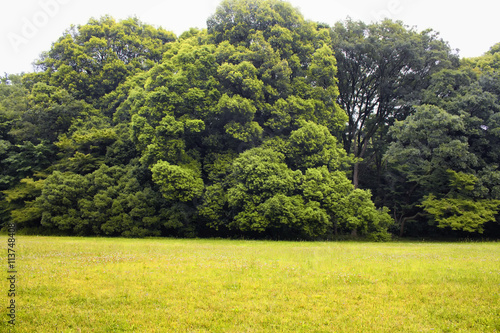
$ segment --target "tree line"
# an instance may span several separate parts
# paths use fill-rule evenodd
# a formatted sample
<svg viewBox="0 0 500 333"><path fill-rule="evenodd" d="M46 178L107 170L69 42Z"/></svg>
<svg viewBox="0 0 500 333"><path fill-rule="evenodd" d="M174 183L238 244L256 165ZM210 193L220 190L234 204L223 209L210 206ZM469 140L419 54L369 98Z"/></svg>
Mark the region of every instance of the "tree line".
<svg viewBox="0 0 500 333"><path fill-rule="evenodd" d="M109 15L69 29L36 62L35 72L2 76L0 86L0 217L5 226L10 220L26 232L110 236L241 237L283 239L329 239L355 234L373 240L389 240L391 236L430 237L499 236L500 176L500 43L478 58L462 59L433 30L418 31L390 20L368 24L347 19L332 26L307 20L287 2L275 0L224 0L207 21L207 30L190 29L177 37L170 32L132 18L118 22Z"/></svg>

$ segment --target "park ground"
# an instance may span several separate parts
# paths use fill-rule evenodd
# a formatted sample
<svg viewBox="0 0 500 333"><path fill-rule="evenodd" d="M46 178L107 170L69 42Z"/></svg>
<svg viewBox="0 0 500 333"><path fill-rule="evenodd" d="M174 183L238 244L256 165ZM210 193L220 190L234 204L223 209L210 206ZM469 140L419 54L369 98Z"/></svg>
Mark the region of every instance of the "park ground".
<svg viewBox="0 0 500 333"><path fill-rule="evenodd" d="M281 242L236 240L83 238L69 237L43 237L18 235L15 242L16 266L15 297L7 297L9 286L6 278L3 283L4 305L1 309L0 332L10 328L7 306L13 298L16 303L14 332L500 332L500 242L396 242L380 243L358 242ZM7 254L4 260L7 267Z"/></svg>

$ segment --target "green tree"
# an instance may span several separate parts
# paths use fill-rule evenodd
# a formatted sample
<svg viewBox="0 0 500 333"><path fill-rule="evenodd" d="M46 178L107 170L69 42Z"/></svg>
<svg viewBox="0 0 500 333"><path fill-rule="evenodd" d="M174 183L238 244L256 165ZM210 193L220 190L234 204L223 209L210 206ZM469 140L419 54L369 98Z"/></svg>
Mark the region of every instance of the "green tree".
<svg viewBox="0 0 500 333"><path fill-rule="evenodd" d="M111 236L142 237L150 235L161 235L165 229L162 224L169 216L167 211L169 207L158 191L147 182L141 183L141 167L131 165L125 167L101 165L99 169L86 175L81 175L69 172L62 173L57 170L45 180L41 189L41 195L24 207L13 211L13 217L24 216L33 212L41 212L40 222L43 227L59 229L69 234L84 235L102 235ZM9 193L10 198L14 193Z"/></svg>
<svg viewBox="0 0 500 333"><path fill-rule="evenodd" d="M417 108L415 114L394 126L391 131L395 141L389 148L386 155L389 162L389 171L388 176L391 186L392 201L399 217L400 233L404 234L404 221L418 218L422 219L424 212L431 215L430 222L441 226L449 226L455 230L464 230L470 232L480 232L495 220L491 217L497 214L494 208L495 200L500 199L500 174L498 170L499 142L497 118L500 110L500 77L495 67L496 58L488 54L483 57L463 60L460 69L446 69L436 73L431 77L429 86L423 93L423 102L431 104ZM457 194L457 174L466 179L471 179L467 193ZM472 215L476 216L474 221L466 222Z"/></svg>
<svg viewBox="0 0 500 333"><path fill-rule="evenodd" d="M218 7L215 12L207 21L208 32L213 36L215 43L220 43L228 40L231 44L248 43L248 37L256 31L263 31L267 38L273 34L279 36L293 30L301 25L304 21L302 15L289 3L281 1L260 1L252 0L238 1L224 0ZM277 33L278 29L281 33ZM288 40L292 39L288 36Z"/></svg>
<svg viewBox="0 0 500 333"><path fill-rule="evenodd" d="M450 178L450 192L438 200L433 194L429 194L422 202L422 207L432 218L440 228L444 228L448 227L454 230L461 230L469 232L476 232L483 233L484 229L484 224L488 222L495 222L497 213L500 209L500 200L486 199L479 199L475 198L474 189L478 178L473 175L451 170L447 170Z"/></svg>
<svg viewBox="0 0 500 333"><path fill-rule="evenodd" d="M28 89L26 89L22 83L22 76L18 75L5 75L4 77L0 77L0 139L2 142L7 141L13 144L17 143L9 133L19 118L28 108Z"/></svg>
<svg viewBox="0 0 500 333"><path fill-rule="evenodd" d="M325 213L320 209L319 205L307 204L299 194L299 187L302 176L302 171L292 171L284 162L284 155L267 148L253 148L239 155L231 165L226 181L220 185L214 185L208 188L205 194L205 201L201 208L201 214L211 219L210 225L214 227L223 226L244 232L268 233L274 235L304 237L309 238L323 235L329 223ZM232 215L226 220L220 219L224 214L225 205ZM214 195L218 196L217 200Z"/></svg>
<svg viewBox="0 0 500 333"><path fill-rule="evenodd" d="M463 172L471 172L477 163L477 157L469 151L469 145L465 131L465 125L462 118L450 114L437 106L425 105L416 108L416 112L404 121L398 122L390 129L395 141L389 147L386 153L386 157L391 170L390 176L391 191L390 195L394 197L395 206L392 208L400 226L400 235L404 233L406 217L415 216L420 210L416 207L426 193L441 193L446 190L448 182L447 170L450 169Z"/></svg>
<svg viewBox="0 0 500 333"><path fill-rule="evenodd" d="M22 144L11 146L5 157L0 163L3 170L0 180L0 184L5 188L15 185L20 179L31 177L36 172L42 171L49 167L54 159L55 152L54 147L44 142L36 145L28 141L27 141Z"/></svg>
<svg viewBox="0 0 500 333"><path fill-rule="evenodd" d="M408 28L401 23L388 20L378 23L368 24L349 20L335 24L332 30L333 48L336 52L340 95L338 101L349 117L348 126L343 137L344 146L347 152L354 155L359 161L353 166L353 184L357 187L363 179L360 175L360 160L364 159L366 164L375 165L374 172L380 178L382 167L382 156L389 140L387 129L397 120L402 120L410 114L412 105L420 103L422 90L428 87L431 75L441 69L458 66L458 57L452 54L448 45L431 30L420 32Z"/></svg>
<svg viewBox="0 0 500 333"><path fill-rule="evenodd" d="M58 41L54 43L49 51L44 53L37 62L38 72L29 74L25 78L25 82L41 82L67 90L74 97L79 100L83 100L98 108L105 105L101 103L101 98L113 91L131 75L151 68L162 59L162 55L167 44L175 40L175 35L161 28L156 28L141 22L136 18L131 18L118 22L108 15L98 19L91 19L87 24L79 26L72 26Z"/></svg>
<svg viewBox="0 0 500 333"><path fill-rule="evenodd" d="M35 174L33 178L27 178L21 179L17 185L11 186L8 190L4 190L5 199L4 203L5 209L5 221L11 220L16 226L19 229L34 227L38 227L40 225L40 221L43 211L38 207L34 205L35 199L42 194L41 193L46 175L42 174Z"/></svg>
<svg viewBox="0 0 500 333"><path fill-rule="evenodd" d="M129 135L129 131L126 131L127 126L123 124L114 128L110 124L106 117L100 116L94 116L87 119L80 119L76 120L66 133L59 136L59 140L53 144L59 148L59 154L60 160L53 166L58 169L83 174L88 174L98 169L101 165L107 161L107 156L113 155L112 150L118 148L120 139L130 142ZM127 147L128 153L124 153L130 157L118 164L128 164L135 155L133 148ZM125 133L118 134L118 128L125 128Z"/></svg>
<svg viewBox="0 0 500 333"><path fill-rule="evenodd" d="M386 230L392 225L393 221L386 208L380 210L376 208L371 199L371 195L370 191L358 189L354 189L354 187L344 172L339 171L329 172L326 166L318 168L312 168L307 170L301 187L305 198L310 202L317 202L320 206L328 215L330 220L333 225L333 231L335 235L349 232L355 235L359 234L366 236L370 236L378 240L388 240L390 237Z"/></svg>
<svg viewBox="0 0 500 333"><path fill-rule="evenodd" d="M185 202L192 201L200 197L204 188L203 181L199 175L194 171L188 168L170 164L164 161L160 161L151 168L153 181L160 186L160 190L165 198L172 201L178 201Z"/></svg>
<svg viewBox="0 0 500 333"><path fill-rule="evenodd" d="M9 134L19 142L26 141L37 143L44 141L51 143L57 140L58 136L65 133L76 119L84 119L99 112L85 102L77 100L73 97L65 90L55 86L51 86L44 83L36 83L32 87L28 96L28 104L26 109L22 110L9 132Z"/></svg>
<svg viewBox="0 0 500 333"><path fill-rule="evenodd" d="M371 199L371 192L355 189L343 171L330 171L326 165L316 162L311 165L301 164L305 173L300 170L293 171L285 161L294 161L293 157L298 156L296 150L288 150L289 155L280 153L270 148L260 147L248 150L241 154L226 168L227 176L220 181L206 188L199 210L201 216L208 220L208 224L216 229L223 228L253 234L267 234L275 238L280 237L310 239L351 232L355 234L370 235L378 239L388 239L387 228L393 223L386 210L377 210ZM296 133L300 136L314 128L322 128L310 122L302 129L292 132L291 137ZM329 156L330 166L340 165L345 153ZM330 153L343 150L336 146L336 141L330 142ZM306 147L308 141L304 140ZM267 146L272 147L270 142Z"/></svg>
<svg viewBox="0 0 500 333"><path fill-rule="evenodd" d="M299 169L303 171L309 168L327 166L330 171L347 169L352 162L352 158L348 157L345 151L338 142L336 138L331 134L327 127L310 122L304 122L302 127L292 132L287 139L284 151L286 155L287 164L293 169Z"/></svg>
<svg viewBox="0 0 500 333"><path fill-rule="evenodd" d="M92 229L91 221L83 219L79 211L79 201L83 200L87 195L89 184L87 179L83 176L76 174L55 172L45 180L41 196L36 199L36 205L42 212L41 221L41 225L50 228L57 228L64 231L68 231L72 230L78 234L89 234Z"/></svg>

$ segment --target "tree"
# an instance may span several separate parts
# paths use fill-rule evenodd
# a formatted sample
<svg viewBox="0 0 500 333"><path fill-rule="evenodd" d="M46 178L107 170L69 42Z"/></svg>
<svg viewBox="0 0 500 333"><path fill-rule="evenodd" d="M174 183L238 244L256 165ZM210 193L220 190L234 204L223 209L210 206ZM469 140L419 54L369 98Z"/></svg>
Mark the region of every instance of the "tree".
<svg viewBox="0 0 500 333"><path fill-rule="evenodd" d="M89 184L87 179L83 176L69 173L65 174L59 172L55 172L45 180L41 196L36 199L36 205L42 212L41 221L41 225L50 228L57 228L64 231L72 230L76 233L81 235L90 234L92 228L91 221L83 218L79 212L79 201L84 200L87 194Z"/></svg>
<svg viewBox="0 0 500 333"><path fill-rule="evenodd" d="M3 171L0 180L2 187L7 188L15 184L22 179L31 177L34 173L42 171L49 167L54 159L55 153L53 147L45 142L35 145L28 141L27 141L22 144L11 146L5 157L0 163L2 166Z"/></svg>
<svg viewBox="0 0 500 333"><path fill-rule="evenodd" d="M195 171L175 165L172 165L164 161L160 161L151 168L153 181L160 186L160 190L165 198L169 200L185 202L192 201L200 197L202 193L204 185L203 186L203 181Z"/></svg>
<svg viewBox="0 0 500 333"><path fill-rule="evenodd" d="M277 235L280 231L291 236L290 229L304 237L315 237L326 233L312 226L311 215L294 215L295 226L288 225L266 210L281 203L289 208L296 204L311 212L320 212L317 203L308 203L292 192L284 194L276 189L258 194L239 193L255 200L264 199L259 205L261 222L252 222L251 208L235 202L223 193L230 190L225 179L235 167L235 163L247 151L253 151L269 140L288 140L289 135L309 121L319 124L320 135L316 137L314 123L295 135L294 142L288 147L295 152L286 157L287 162L293 160L295 156L302 169L326 163L333 169L347 163L348 159L329 131L339 131L344 125L345 115L335 102L338 92L335 79L336 65L332 50L327 44L328 36L313 23L305 21L300 14L286 4L272 1L255 4L248 1L224 2L209 25L208 32L192 31L169 45L162 64L155 67L139 80L141 88L130 89L129 97L117 108L118 112L125 111L131 120L132 136L143 162L151 168L156 181L172 204L185 202L176 208L179 215L192 215L193 199L198 198L198 188L204 188L203 205L197 209L211 226L242 231ZM227 10L233 11L234 15L248 18L256 28L241 36L242 29L237 27L225 34L223 27L232 24L229 16L220 14ZM280 18L270 26L266 22L268 14ZM299 156L303 150L302 142L309 146L305 156ZM282 160L283 173L293 172ZM258 14L248 10L254 5L258 7ZM326 161L315 155L319 151ZM215 216L223 216L219 222ZM294 15L286 14L291 9Z"/></svg>
<svg viewBox="0 0 500 333"><path fill-rule="evenodd" d="M165 230L162 225L169 217L167 212L168 206L159 193L147 182L140 183L141 168L133 165L125 167L117 166L109 167L103 164L98 170L86 175L80 175L69 172L62 173L56 170L45 180L41 189L41 195L24 207L13 211L13 216L19 218L33 212L40 212L41 225L46 228L54 228L70 234L83 235L103 235L110 236L143 237L149 235L160 235Z"/></svg>
<svg viewBox="0 0 500 333"><path fill-rule="evenodd" d="M298 11L285 2L272 0L267 1L237 0L221 2L216 12L207 22L208 32L217 45L216 58L221 68L238 68L232 81L228 79L221 80L224 89L239 94L246 89L261 87L259 98L255 98L257 110L254 120L264 129L264 133L282 133L285 126L295 126L287 130L287 134L298 126L296 119L310 120L326 126L335 133L343 129L346 119L344 113L335 102L339 92L334 78L337 72L336 61L329 43L331 39L327 30L310 21L306 21ZM237 76L246 87L241 86L234 80ZM293 117L289 121L286 113ZM250 64L256 69L250 70ZM232 73L225 70L221 73Z"/></svg>
<svg viewBox="0 0 500 333"><path fill-rule="evenodd" d="M5 75L5 77L0 77L0 140L10 142L11 144L20 143L15 141L9 133L12 129L15 123L26 109L28 108L28 94L29 92L22 83L22 77L18 75Z"/></svg>
<svg viewBox="0 0 500 333"><path fill-rule="evenodd" d="M428 214L431 223L436 223L440 227L448 226L455 230L463 230L469 232L480 232L494 222L497 211L495 206L500 198L500 174L498 167L499 150L498 121L500 109L500 77L495 66L497 60L489 53L483 57L463 60L460 69L446 69L436 73L431 77L429 86L423 93L423 102L430 104L416 108L415 114L396 124L390 131L396 141L391 144L386 154L389 165L388 177L392 186L394 209L399 215L400 233L404 234L404 221ZM468 190L460 192L458 179L469 180Z"/></svg>
<svg viewBox="0 0 500 333"><path fill-rule="evenodd" d="M465 132L466 128L462 118L450 114L437 106L425 105L416 108L415 113L403 121L397 122L391 129L391 133L395 140L389 147L386 153L386 157L391 170L390 176L391 192L395 204L393 211L400 225L400 234L403 235L405 218L418 213L417 206L423 196L429 193L442 194L448 183L447 169L463 172L472 172L473 168L477 163L477 157L469 151L469 145Z"/></svg>
<svg viewBox="0 0 500 333"><path fill-rule="evenodd" d="M345 151L340 145L337 140L330 132L327 127L311 122L304 122L300 128L292 132L288 138L285 145L284 151L286 155L287 164L293 169L298 169L304 171L310 168L325 166L331 171L347 169L352 163L352 158L348 157Z"/></svg>
<svg viewBox="0 0 500 333"><path fill-rule="evenodd" d="M447 44L438 38L437 34L429 30L419 33L404 26L401 22L385 21L368 25L364 23L348 20L343 23L338 23L332 28L333 44L338 64L338 83L340 94L337 100L348 116L348 126L343 136L344 147L348 154L353 154L358 161L353 168L353 183L357 188L360 183L360 159L366 159L365 164L375 158L377 174L381 174L381 159L388 140L387 129L397 120L403 120L410 114L412 105L419 104L421 92L429 85L430 76L441 69L456 66L459 58L452 54Z"/></svg>
<svg viewBox="0 0 500 333"><path fill-rule="evenodd" d="M269 149L255 148L243 153L234 161L229 175L230 185L227 190L228 206L234 213L233 221L229 223L229 227L238 229L242 231L252 231L263 232L269 229L282 228L289 228L294 229L294 224L302 225L306 223L300 219L297 213L297 206L290 213L290 219L286 219L286 215L281 218L276 217L277 210L272 214L271 207L275 207L281 203L285 206L278 209L282 210L293 207L292 201L300 204L300 198L293 198L301 177L301 171L291 171L283 161L284 156ZM298 228L299 235L305 231ZM312 227L305 224L305 228ZM304 207L303 201L300 206ZM316 236L312 231L312 236Z"/></svg>
<svg viewBox="0 0 500 333"><path fill-rule="evenodd" d="M40 195L43 188L44 178L47 176L43 174L35 174L33 178L27 178L21 179L19 183L15 186L11 186L8 190L4 190L5 199L4 203L7 214L5 214L5 221L9 220L16 224L17 229L21 229L39 226L41 217L43 212L40 208L33 205L34 200Z"/></svg>
<svg viewBox="0 0 500 333"><path fill-rule="evenodd" d="M141 71L149 69L161 61L166 45L176 39L174 34L161 28L155 28L141 22L136 18L131 18L118 22L111 17L105 16L99 19L91 19L87 24L80 26L72 26L52 47L48 52L43 53L40 59L36 63L38 71L25 76L24 80L29 84L41 82L67 90L72 96L79 100L83 100L99 109L103 105L100 100L107 94L112 92L129 76Z"/></svg>
<svg viewBox="0 0 500 333"><path fill-rule="evenodd" d="M261 147L250 149L240 154L225 169L227 176L214 184L206 188L199 211L211 227L235 230L245 233L269 234L273 237L279 237L312 239L350 232L373 236L378 239L388 239L387 229L393 222L386 210L377 210L371 199L371 193L359 189L355 190L345 173L337 169L342 163L347 161L345 154L325 127L311 123L304 123L303 127L291 133L289 146L279 140L270 140ZM322 139L314 137L317 132ZM329 157L322 161L321 156Z"/></svg>
<svg viewBox="0 0 500 333"><path fill-rule="evenodd" d="M98 169L107 160L110 150L116 147L120 139L128 140L129 132L122 133L121 139L117 133L119 127L113 129L107 118L102 116L93 116L86 119L77 119L70 128L63 134L59 136L59 140L53 144L59 148L59 155L60 159L54 166L59 170L63 170L83 174L88 174ZM128 164L134 156L134 149L128 146L126 155L130 155L130 159L121 162ZM122 124L121 128L125 127Z"/></svg>
<svg viewBox="0 0 500 333"><path fill-rule="evenodd" d="M484 224L488 222L495 222L495 215L497 215L500 209L500 200L486 199L476 199L474 193L474 189L477 179L474 175L448 170L450 177L450 192L439 200L433 194L429 194L422 202L422 208L437 222L437 226L441 228L449 227L453 230L461 230L473 233L474 232L483 233L484 229Z"/></svg>
<svg viewBox="0 0 500 333"><path fill-rule="evenodd" d="M19 142L26 141L37 143L44 141L51 143L57 140L58 136L68 131L72 124L77 119L84 119L93 115L96 115L98 111L85 102L77 100L64 89L49 85L40 82L33 85L28 96L28 101L27 108L21 111L18 116L9 133L13 137Z"/></svg>
<svg viewBox="0 0 500 333"><path fill-rule="evenodd" d="M387 232L387 228L391 226L393 222L392 218L388 215L386 207L381 210L376 208L371 199L371 195L370 191L355 189L344 172L339 171L329 172L325 165L319 168L313 168L307 169L301 187L304 197L310 202L317 202L320 206L327 214L333 226L333 231L335 235L343 233L350 232L355 235L359 235L369 236L376 240L386 240L391 238Z"/></svg>
<svg viewBox="0 0 500 333"><path fill-rule="evenodd" d="M208 30L217 44L227 40L232 44L244 43L248 43L248 37L256 31L264 31L265 37L269 37L273 32L273 27L276 35L278 29L282 31L293 31L301 25L304 21L302 15L294 8L289 3L281 1L262 1L250 0L238 1L224 0L217 8L215 14L208 18L207 23Z"/></svg>

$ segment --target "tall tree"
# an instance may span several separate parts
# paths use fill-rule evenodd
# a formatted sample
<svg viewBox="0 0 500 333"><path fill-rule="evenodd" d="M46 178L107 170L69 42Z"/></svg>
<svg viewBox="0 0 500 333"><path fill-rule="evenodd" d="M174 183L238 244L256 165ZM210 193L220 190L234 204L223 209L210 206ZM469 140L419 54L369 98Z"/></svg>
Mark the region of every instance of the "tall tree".
<svg viewBox="0 0 500 333"><path fill-rule="evenodd" d="M386 154L389 165L388 176L390 184L391 200L398 215L396 219L400 226L400 234L404 233L404 221L416 218L420 213L420 221L430 221L438 225L471 232L480 232L494 222L500 193L500 172L497 167L500 154L499 146L500 92L499 58L490 52L481 57L463 60L459 69L445 69L431 76L429 87L423 93L423 102L428 104L417 108L415 113L403 121L397 122L391 130L394 141L390 146ZM422 219L424 213L428 218ZM466 221L473 217L474 221Z"/></svg>
<svg viewBox="0 0 500 333"><path fill-rule="evenodd" d="M447 44L438 38L437 34L428 29L420 33L405 26L401 23L388 20L379 23L369 24L348 20L342 23L338 23L332 28L333 40L333 47L338 64L339 95L338 102L348 115L348 126L343 136L344 146L347 152L359 159L353 168L353 184L357 187L360 182L360 160L365 159L365 165L374 159L378 174L381 170L381 159L388 141L387 130L396 120L402 120L410 114L412 105L419 104L421 91L429 85L430 76L441 69L458 65L458 57L452 54Z"/></svg>
<svg viewBox="0 0 500 333"><path fill-rule="evenodd" d="M131 18L118 22L108 15L98 19L91 19L87 24L79 26L72 26L51 48L48 52L43 53L41 57L36 63L38 72L29 74L25 78L25 82L42 82L65 89L76 98L87 102L98 108L105 106L101 103L100 99L113 91L131 75L144 70L148 70L160 61L167 45L176 39L174 34L161 28L157 28L143 23L136 18Z"/></svg>

